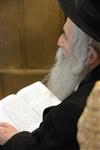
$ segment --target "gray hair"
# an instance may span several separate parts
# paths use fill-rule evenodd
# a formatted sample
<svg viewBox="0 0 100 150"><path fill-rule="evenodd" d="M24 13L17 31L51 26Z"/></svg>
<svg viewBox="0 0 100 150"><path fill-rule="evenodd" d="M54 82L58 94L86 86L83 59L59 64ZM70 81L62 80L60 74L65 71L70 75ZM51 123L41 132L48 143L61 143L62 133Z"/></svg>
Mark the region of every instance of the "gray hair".
<svg viewBox="0 0 100 150"><path fill-rule="evenodd" d="M72 52L69 56L65 55L64 56L64 51L63 47L60 47L57 52L56 58L56 62L52 69L51 70L49 75L48 76L48 80L47 84L46 84L51 91L62 101L63 100L67 97L74 91L75 91L77 87L80 83L86 76L91 70L89 63L91 57L92 51L91 49L92 45L96 47L98 47L98 51L100 52L100 43L95 41L95 40L88 35L75 25L75 39L73 36L73 43L69 43L72 44L74 44L73 45L70 50Z"/></svg>
<svg viewBox="0 0 100 150"><path fill-rule="evenodd" d="M90 46L94 48L98 54L99 56L100 54L100 42L94 39L90 36L84 32L78 27L76 26L77 35L80 39L79 38L81 45L83 43L84 45L84 39L86 43L87 40L87 46ZM83 41L83 42L82 43L82 41Z"/></svg>

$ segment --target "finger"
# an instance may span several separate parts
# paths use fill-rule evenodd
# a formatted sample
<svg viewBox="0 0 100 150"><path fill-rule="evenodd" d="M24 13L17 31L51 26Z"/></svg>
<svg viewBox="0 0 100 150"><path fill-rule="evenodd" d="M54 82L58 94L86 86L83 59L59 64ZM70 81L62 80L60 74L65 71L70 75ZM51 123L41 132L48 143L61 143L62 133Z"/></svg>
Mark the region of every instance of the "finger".
<svg viewBox="0 0 100 150"><path fill-rule="evenodd" d="M3 126L5 127L12 126L8 123L4 122L0 122L0 126Z"/></svg>
<svg viewBox="0 0 100 150"><path fill-rule="evenodd" d="M6 127L0 126L0 136L6 131L5 128Z"/></svg>

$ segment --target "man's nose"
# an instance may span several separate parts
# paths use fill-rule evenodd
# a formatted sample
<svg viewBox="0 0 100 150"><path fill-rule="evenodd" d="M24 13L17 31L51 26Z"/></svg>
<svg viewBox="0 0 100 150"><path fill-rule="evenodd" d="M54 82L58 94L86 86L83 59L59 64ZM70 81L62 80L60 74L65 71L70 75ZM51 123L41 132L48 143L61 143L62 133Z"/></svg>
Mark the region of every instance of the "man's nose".
<svg viewBox="0 0 100 150"><path fill-rule="evenodd" d="M59 47L63 47L63 45L64 39L63 34L61 34L58 40L57 44Z"/></svg>

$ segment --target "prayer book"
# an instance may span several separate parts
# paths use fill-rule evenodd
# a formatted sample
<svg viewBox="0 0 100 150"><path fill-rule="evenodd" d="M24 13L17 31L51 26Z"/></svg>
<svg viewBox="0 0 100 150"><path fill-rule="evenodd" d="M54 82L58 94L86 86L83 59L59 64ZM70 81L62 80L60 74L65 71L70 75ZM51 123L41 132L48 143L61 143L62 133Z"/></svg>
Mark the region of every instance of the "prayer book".
<svg viewBox="0 0 100 150"><path fill-rule="evenodd" d="M16 94L12 94L4 98L0 101L0 122L6 122L12 125L18 129L18 131L28 131L30 132L34 130L39 127L40 122L41 124L42 118L42 117L44 109L50 106L58 105L61 101L45 86L42 82L39 81L25 87L17 92Z"/></svg>

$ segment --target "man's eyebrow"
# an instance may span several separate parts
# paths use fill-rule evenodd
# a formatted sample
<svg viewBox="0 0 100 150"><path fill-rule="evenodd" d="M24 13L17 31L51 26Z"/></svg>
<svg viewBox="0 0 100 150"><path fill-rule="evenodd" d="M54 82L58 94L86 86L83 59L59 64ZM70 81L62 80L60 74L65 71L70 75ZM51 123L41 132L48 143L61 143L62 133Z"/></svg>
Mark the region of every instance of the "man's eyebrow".
<svg viewBox="0 0 100 150"><path fill-rule="evenodd" d="M63 32L63 33L65 37L66 40L67 38L67 34L65 30L65 26L62 28Z"/></svg>
<svg viewBox="0 0 100 150"><path fill-rule="evenodd" d="M67 35L63 26L63 32L65 36Z"/></svg>

